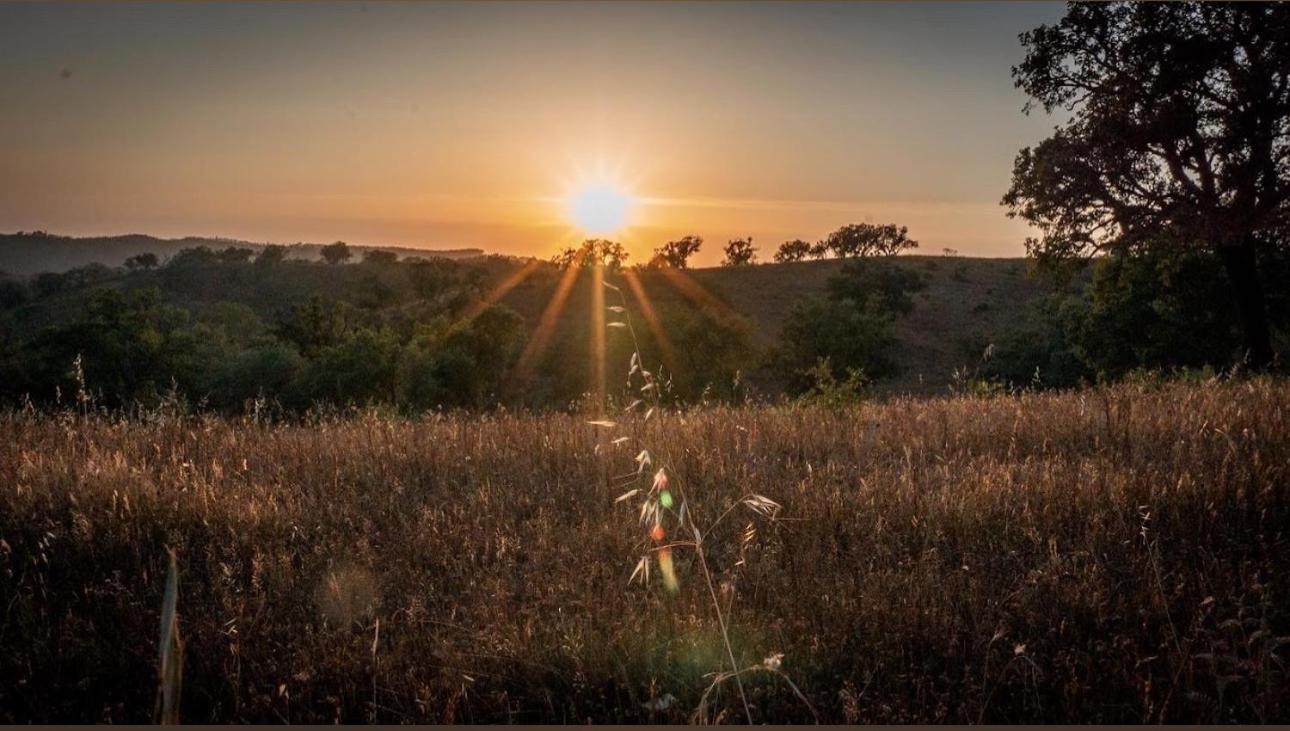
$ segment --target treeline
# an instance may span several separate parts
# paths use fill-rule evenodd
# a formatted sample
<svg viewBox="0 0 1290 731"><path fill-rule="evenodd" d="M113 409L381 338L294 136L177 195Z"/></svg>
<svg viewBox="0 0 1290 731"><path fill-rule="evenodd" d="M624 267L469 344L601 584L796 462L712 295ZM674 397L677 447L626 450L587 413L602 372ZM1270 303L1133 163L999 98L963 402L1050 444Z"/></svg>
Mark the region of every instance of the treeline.
<svg viewBox="0 0 1290 731"><path fill-rule="evenodd" d="M633 347L662 372L666 399L678 404L790 397L852 402L899 372L900 321L916 309L934 273L887 256L857 255L837 269L820 298L805 298L786 312L774 337L757 337L756 326L718 300L695 301L667 283L671 263L655 262L630 272L650 295L646 314L621 271L621 245L592 240L552 265L495 257L472 260L404 259L376 250L357 258L335 246L321 263L286 259L279 248L191 248L162 262L144 253L118 268L95 265L23 279L0 278L0 400L9 405L122 407L178 399L195 407L231 412L262 408L288 413L356 405L382 405L409 413L433 409L573 408L594 386L597 341L591 334L595 261L606 265L610 307L623 307L637 339L611 327L604 341L609 398L630 400L622 384ZM957 333L958 347L958 382L988 389L1065 387L1121 377L1138 369L1227 368L1242 361L1239 321L1222 271L1204 252L1162 253L1159 249L1100 259L1085 273L1067 273L1015 329L993 335ZM1273 329L1282 343L1290 317L1285 256L1264 262ZM560 310L547 313L567 266L580 265ZM522 269L531 273L506 287Z"/></svg>
<svg viewBox="0 0 1290 731"><path fill-rule="evenodd" d="M1142 372L1170 373L1182 370L1217 371L1240 369L1248 360L1232 285L1215 252L1198 249L1169 250L1163 247L1146 247L1093 260L1087 284L1072 285L1070 267L1046 273L1056 281L1053 293L1031 307L1023 323L993 342L978 338L959 341L965 356L977 355L977 360L962 373L979 386L1017 388L1061 388L1085 383L1114 381ZM1285 352L1290 331L1290 255L1276 249L1261 253L1262 285L1267 298L1269 322L1276 352Z"/></svg>

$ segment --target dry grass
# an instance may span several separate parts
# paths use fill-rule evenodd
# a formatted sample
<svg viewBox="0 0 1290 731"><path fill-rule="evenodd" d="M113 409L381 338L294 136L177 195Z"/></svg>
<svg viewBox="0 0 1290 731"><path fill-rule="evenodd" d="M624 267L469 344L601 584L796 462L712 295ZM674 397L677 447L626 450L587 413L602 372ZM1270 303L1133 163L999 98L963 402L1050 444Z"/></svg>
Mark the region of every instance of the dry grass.
<svg viewBox="0 0 1290 731"><path fill-rule="evenodd" d="M0 426L0 713L2 721L148 721L155 710L162 599L172 546L180 564L178 622L183 639L182 721L684 721L697 707L726 655L692 553L676 553L679 593L628 583L638 547L635 510L601 482L596 429L581 416L500 415L403 421L372 417L290 426L206 418L114 419L8 414ZM741 520L705 540L741 667L774 660L826 721L1290 721L1286 597L1290 518L1290 383L1263 379L1236 383L1113 388L1061 395L894 401L850 411L791 408L711 409L643 424L637 416L619 420L628 441L611 448L608 472L631 470L641 440L668 454L694 505L725 506L752 490L785 506L739 561ZM808 721L811 713L781 676L767 672L744 678L755 720ZM740 700L727 684L702 700L724 720L743 720Z"/></svg>

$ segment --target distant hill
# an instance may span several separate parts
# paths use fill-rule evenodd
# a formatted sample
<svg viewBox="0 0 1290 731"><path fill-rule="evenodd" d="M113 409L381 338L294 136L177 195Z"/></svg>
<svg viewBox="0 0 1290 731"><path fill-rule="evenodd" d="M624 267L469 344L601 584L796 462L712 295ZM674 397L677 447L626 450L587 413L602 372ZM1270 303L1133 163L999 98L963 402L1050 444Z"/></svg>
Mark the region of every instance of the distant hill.
<svg viewBox="0 0 1290 731"><path fill-rule="evenodd" d="M149 271L104 270L84 282L68 281L46 294L34 282L26 302L7 311L18 332L29 335L79 315L86 297L94 288L157 288L163 302L189 309L197 319L217 315L222 303L235 303L270 324L290 307L306 303L314 294L356 306L358 321L377 327L382 321L405 329L442 311L448 300L425 301L407 267L365 263L325 266L306 261L317 258L317 245L295 246L287 263L267 269L252 264L157 268ZM945 393L957 368L973 369L986 347L1022 326L1034 306L1052 291L1048 282L1032 276L1026 259L904 255L885 259L886 263L923 274L927 287L915 294L913 311L894 322L896 374L873 385L883 395ZM706 307L731 312L744 322L753 347L763 356L779 343L782 326L795 305L826 297L829 280L848 264L846 259L689 269L677 274L645 269L636 276L655 309L672 317ZM541 262L517 282L515 275L531 266L525 259L447 251L446 256L459 259L483 293L491 293L523 318L526 341L538 327L563 275L555 266ZM62 264L109 259L118 262L138 252L206 246L215 249L264 246L228 240L194 238L167 240L138 236L103 239L46 238L45 254L56 251L67 257ZM592 278L579 276L555 322L548 353L578 361L590 318ZM680 367L696 373L713 354L705 334L693 330L668 335L682 343ZM749 383L773 389L773 380L758 355L740 366ZM642 326L640 307L621 274L607 278L627 294L630 311ZM0 238L0 253L41 244L42 236L24 243L11 236ZM96 241L115 245L111 258L91 254ZM566 375L573 387L583 388L583 368L571 368ZM386 248L402 255L445 255L441 252ZM57 268L46 255L43 266L26 266L25 271Z"/></svg>
<svg viewBox="0 0 1290 731"><path fill-rule="evenodd" d="M893 355L900 373L875 385L877 393L924 395L946 392L955 368L971 368L980 358L985 347L1022 323L1032 306L1053 290L1043 279L1032 276L1025 258L972 258L953 256L902 255L885 261L926 275L927 288L914 296L915 306L908 316L896 319L893 332L900 342ZM787 315L797 304L826 297L828 283L849 261L836 259L790 263L770 263L753 266L686 269L684 275L747 321L755 345L766 350L776 345ZM536 325L555 287L556 272L546 271L510 291L501 301L523 315L531 328ZM674 306L692 301L658 271L644 271L640 276L644 288L655 305ZM580 324L586 317L579 312L586 307L575 294L566 310L566 317Z"/></svg>
<svg viewBox="0 0 1290 731"><path fill-rule="evenodd" d="M163 260L183 249L204 246L217 250L229 247L249 248L258 251L269 244L217 237L190 237L167 239L141 234L95 237L68 237L39 231L0 234L0 272L18 276L25 276L45 272L61 272L96 262L110 267L121 266L127 258L150 251ZM393 252L400 256L430 256L450 258L468 258L482 256L484 252L479 249L428 250L403 247L379 247L350 245L358 256L365 250L376 249ZM296 243L289 245L288 258L317 259L322 243Z"/></svg>

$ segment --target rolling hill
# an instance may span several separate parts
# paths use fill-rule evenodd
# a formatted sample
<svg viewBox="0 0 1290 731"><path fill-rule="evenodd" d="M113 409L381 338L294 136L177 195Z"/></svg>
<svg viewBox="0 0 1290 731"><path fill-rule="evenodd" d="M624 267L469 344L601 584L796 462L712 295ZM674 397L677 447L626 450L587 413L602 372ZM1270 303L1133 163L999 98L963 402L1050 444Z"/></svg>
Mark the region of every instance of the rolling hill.
<svg viewBox="0 0 1290 731"><path fill-rule="evenodd" d="M25 276L45 272L59 272L94 263L113 267L122 265L129 257L144 253L153 253L163 260L184 249L203 246L213 249L223 249L228 247L249 248L257 252L268 244L218 237L190 237L167 239L141 234L93 237L68 237L38 231L0 234L0 272L16 276ZM462 258L483 255L480 249L425 250L405 247L376 247L352 245L357 255L368 249L379 249L395 253L400 256L431 256ZM290 258L317 259L322 243L297 243L288 245Z"/></svg>

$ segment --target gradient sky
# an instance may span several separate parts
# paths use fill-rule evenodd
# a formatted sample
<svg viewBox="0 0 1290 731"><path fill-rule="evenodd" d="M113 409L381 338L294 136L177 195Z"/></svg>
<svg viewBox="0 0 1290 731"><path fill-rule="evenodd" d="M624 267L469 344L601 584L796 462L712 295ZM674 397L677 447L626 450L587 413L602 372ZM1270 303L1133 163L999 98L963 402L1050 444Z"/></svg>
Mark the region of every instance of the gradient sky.
<svg viewBox="0 0 1290 731"><path fill-rule="evenodd" d="M753 236L765 259L786 238L818 239L842 224L864 221L906 224L928 254L949 246L969 255L1020 255L1026 230L999 206L1017 149L1045 137L1055 120L1021 114L1024 96L1011 85L1010 66L1021 59L1017 33L1061 16L1058 4L739 4L434 4L358 2L323 4L0 4L0 231L43 229L68 234L220 235L259 241L327 241L440 248L473 246L504 253L546 256L580 238L561 202L572 189L595 178L612 178L641 200L621 235L638 262L654 245L689 232L709 240L700 263L714 263L726 238Z"/></svg>

